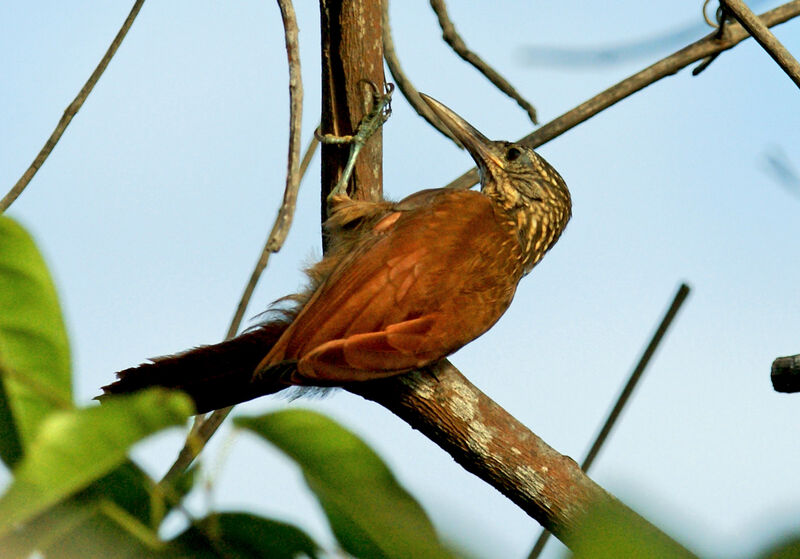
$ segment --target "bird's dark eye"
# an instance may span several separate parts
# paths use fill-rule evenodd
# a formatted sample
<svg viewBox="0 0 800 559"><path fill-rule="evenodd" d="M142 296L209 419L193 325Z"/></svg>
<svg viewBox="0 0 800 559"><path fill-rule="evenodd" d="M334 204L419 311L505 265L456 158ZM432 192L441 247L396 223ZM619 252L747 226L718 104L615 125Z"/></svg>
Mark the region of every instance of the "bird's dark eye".
<svg viewBox="0 0 800 559"><path fill-rule="evenodd" d="M513 161L519 158L522 153L519 149L515 147L512 147L507 150L506 155L506 159L509 161Z"/></svg>

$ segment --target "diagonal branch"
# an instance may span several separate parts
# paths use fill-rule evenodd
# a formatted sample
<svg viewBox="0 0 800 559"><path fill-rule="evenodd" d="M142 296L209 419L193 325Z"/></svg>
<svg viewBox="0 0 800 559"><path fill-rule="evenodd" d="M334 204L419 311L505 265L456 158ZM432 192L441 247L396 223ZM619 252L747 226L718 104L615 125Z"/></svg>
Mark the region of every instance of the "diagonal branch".
<svg viewBox="0 0 800 559"><path fill-rule="evenodd" d="M729 49L750 36L740 24L727 24L722 38L717 38L716 31L648 67L600 93L521 139L521 143L533 148L540 146L585 121L632 94L665 77L676 73L683 68L695 62ZM759 17L768 28L780 24L800 15L800 0L793 0L765 13ZM448 188L467 189L479 182L477 170L473 168L448 184Z"/></svg>
<svg viewBox="0 0 800 559"><path fill-rule="evenodd" d="M137 0L131 10L128 16L96 68L71 104L66 109L51 135L29 167L6 195L0 201L0 213L4 212L20 195L46 160L60 139L72 119L78 112L109 64L133 23L145 0Z"/></svg>
<svg viewBox="0 0 800 559"><path fill-rule="evenodd" d="M295 14L291 0L277 0L283 21L289 70L290 121L289 128L289 144L286 183L283 201L270 234L245 289L226 335L227 340L236 335L253 292L258 281L267 264L271 254L280 250L288 234L295 210L300 181L318 144L314 137L306 150L305 156L300 164L300 138L303 94L298 37L299 33ZM234 407L230 406L213 412L206 418L198 415L177 458L162 480L161 485L165 485L188 468L223 422Z"/></svg>
<svg viewBox="0 0 800 559"><path fill-rule="evenodd" d="M800 64L778 40L767 27L749 8L742 0L721 0L721 4L736 18L749 33L767 52L795 83L800 88Z"/></svg>
<svg viewBox="0 0 800 559"><path fill-rule="evenodd" d="M430 0L430 4L437 16L443 34L443 38L459 56L473 66L487 78L493 84L508 96L515 100L527 113L533 123L538 124L535 108L517 92L513 86L495 70L475 53L469 49L457 31L448 14L444 0Z"/></svg>

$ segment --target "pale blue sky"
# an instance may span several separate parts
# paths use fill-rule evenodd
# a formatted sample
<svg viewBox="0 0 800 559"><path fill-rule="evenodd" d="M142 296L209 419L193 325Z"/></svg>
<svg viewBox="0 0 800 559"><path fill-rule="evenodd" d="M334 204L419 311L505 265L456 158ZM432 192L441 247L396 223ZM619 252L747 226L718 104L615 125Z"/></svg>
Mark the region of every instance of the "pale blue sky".
<svg viewBox="0 0 800 559"><path fill-rule="evenodd" d="M694 289L592 473L595 480L697 551L742 558L793 528L800 513L800 398L772 393L768 372L773 357L800 352L800 194L783 188L763 170L766 151L776 145L800 168L798 90L753 41L722 55L698 78L685 69L621 103L539 150L564 176L573 193L574 217L558 245L520 286L514 304L497 326L451 359L472 381L558 450L579 460L680 281ZM44 167L10 212L34 233L57 281L73 346L76 398L87 404L114 372L144 359L221 339L274 217L283 187L288 113L287 76L279 11L272 2L150 2L146 5L110 67ZM555 3L499 1L490 6L461 0L447 5L465 39L535 104L544 123L681 45L615 65L578 70L525 64L524 46L606 47L689 27L699 28L701 2ZM6 191L26 168L107 47L132 2L49 2L0 3L0 189ZM539 526L493 489L460 468L447 454L381 407L343 392L323 400L264 399L242 406L238 413L256 413L289 405L323 410L365 438L423 504L442 532L486 557L525 557ZM450 106L492 138L515 139L532 130L524 113L448 50L426 2L394 4L392 19L397 51L418 88ZM216 478L215 507L250 509L302 525L322 541L329 541L322 514L290 461L244 435L228 446L224 432L205 457ZM397 199L418 189L442 185L468 168L472 161L417 118L398 94L384 132L386 195ZM318 214L319 159L315 160L301 191L295 225L283 251L272 260L247 315L251 317L302 283L299 268L320 253ZM302 136L310 138L319 112L318 14L316 2L297 2L306 105ZM136 455L155 476L164 473L183 440L175 431L137 448ZM777 27L777 35L794 54L800 53L800 21ZM229 453L221 471L215 464L223 446ZM196 498L191 508L201 512L204 499Z"/></svg>

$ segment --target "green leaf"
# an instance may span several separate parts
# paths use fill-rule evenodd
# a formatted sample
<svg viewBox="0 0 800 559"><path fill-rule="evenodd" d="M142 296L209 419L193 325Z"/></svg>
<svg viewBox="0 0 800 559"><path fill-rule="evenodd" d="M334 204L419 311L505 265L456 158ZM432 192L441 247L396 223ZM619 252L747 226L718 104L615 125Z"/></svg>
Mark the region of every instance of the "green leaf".
<svg viewBox="0 0 800 559"><path fill-rule="evenodd" d="M127 460L111 472L94 481L90 486L47 510L1 540L0 547L3 551L2 559L25 559L35 550L42 550L49 559L61 557L82 557L78 546L95 532L101 531L117 536L104 538L105 543L98 538L92 540L92 549L100 545L122 548L142 547L144 543L140 535L146 530L148 534L144 541L148 543L157 539L158 529L164 516L172 507L160 499L158 491L153 491L157 483L132 462ZM193 467L179 478L181 486L174 489L174 496L177 501L190 490L195 471ZM111 503L129 517L123 522L110 519L103 511L108 509ZM95 556L109 557L110 550ZM128 529L135 524L135 530Z"/></svg>
<svg viewBox="0 0 800 559"><path fill-rule="evenodd" d="M0 355L0 458L7 466L12 467L22 459L23 453L22 443L16 425L11 407L11 403L5 389L5 383L3 379L7 378L2 363L2 358Z"/></svg>
<svg viewBox="0 0 800 559"><path fill-rule="evenodd" d="M256 417L235 419L236 424L261 436L277 446L299 464L307 482L323 507L338 541L347 552L360 558L430 558L453 557L440 544L433 527L420 505L398 483L388 468L372 450L352 433L320 414L302 410L287 410Z"/></svg>
<svg viewBox="0 0 800 559"><path fill-rule="evenodd" d="M104 512L100 503L87 503L83 510L91 513L71 530L52 540L49 546L37 548L49 559L83 559L87 558L124 559L149 558L155 555L154 550L160 548L156 532L147 532L153 544L149 545L133 534L115 519Z"/></svg>
<svg viewBox="0 0 800 559"><path fill-rule="evenodd" d="M0 394L0 457L11 467L22 457L22 450L29 446L40 423L52 410L72 406L69 345L55 289L43 259L31 238L22 227L8 217L0 216L0 376L3 386Z"/></svg>
<svg viewBox="0 0 800 559"><path fill-rule="evenodd" d="M0 537L16 524L27 521L71 494L81 490L98 478L108 473L124 461L129 447L138 441L165 427L181 424L194 412L188 397L181 393L155 389L151 389L129 396L110 399L104 405L52 414L43 422L25 457L15 470L13 482L0 500Z"/></svg>
<svg viewBox="0 0 800 559"><path fill-rule="evenodd" d="M78 495L83 498L90 500L106 499L116 504L141 523L156 529L172 507L167 504L163 498L160 491L156 490L157 483L131 461L127 460L107 474L99 478ZM176 501L184 496L176 494Z"/></svg>
<svg viewBox="0 0 800 559"><path fill-rule="evenodd" d="M33 521L12 532L0 540L0 547L3 551L3 559L28 559L34 551L46 549L51 546L58 546L65 536L85 523L95 512L95 508L75 499L70 499L56 505Z"/></svg>
<svg viewBox="0 0 800 559"><path fill-rule="evenodd" d="M204 519L196 526L191 527L172 541L170 546L163 554L171 559L212 559L222 557L229 559L267 558L274 559L293 559L299 556L318 557L319 546L303 531L292 525L245 513L222 513L212 515Z"/></svg>
<svg viewBox="0 0 800 559"><path fill-rule="evenodd" d="M38 551L48 559L84 559L89 558L120 559L154 557L165 545L158 542L153 545L149 545L133 534L113 518L104 513L99 503L73 498L59 504L48 511L34 522L15 532L2 540L3 559L28 559L34 551ZM156 532L150 532L149 538L156 541L157 536Z"/></svg>
<svg viewBox="0 0 800 559"><path fill-rule="evenodd" d="M768 552L760 556L761 559L795 559L800 557L800 537L793 540L784 541Z"/></svg>

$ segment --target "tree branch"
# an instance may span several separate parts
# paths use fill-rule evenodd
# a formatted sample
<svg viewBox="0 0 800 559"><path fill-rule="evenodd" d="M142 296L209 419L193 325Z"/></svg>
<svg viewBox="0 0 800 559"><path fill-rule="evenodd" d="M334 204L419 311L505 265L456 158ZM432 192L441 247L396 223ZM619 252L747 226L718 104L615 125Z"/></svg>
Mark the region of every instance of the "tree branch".
<svg viewBox="0 0 800 559"><path fill-rule="evenodd" d="M27 186L39 169L44 163L60 139L72 119L78 112L109 64L133 23L145 0L137 0L131 10L128 16L96 68L73 101L66 109L54 130L32 163L8 193L0 201L0 212L1 214L14 202Z"/></svg>
<svg viewBox="0 0 800 559"><path fill-rule="evenodd" d="M457 31L448 14L444 0L430 0L430 4L438 19L446 43L464 60L473 66L501 91L516 101L527 113L533 123L538 124L535 108L517 92L515 88L495 70L475 53L469 49Z"/></svg>
<svg viewBox="0 0 800 559"><path fill-rule="evenodd" d="M718 39L716 31L663 59L609 88L519 140L519 142L533 148L540 146L599 113L618 102L666 76L674 74L688 65L731 48L749 36L745 29L739 24L728 24L722 37ZM761 15L760 19L768 27L780 24L800 15L800 0L793 0ZM479 182L477 170L473 168L448 184L448 188L467 189Z"/></svg>
<svg viewBox="0 0 800 559"><path fill-rule="evenodd" d="M800 87L800 64L778 40L767 27L749 8L742 0L721 0L721 4L734 16L749 33L768 53L798 87Z"/></svg>

